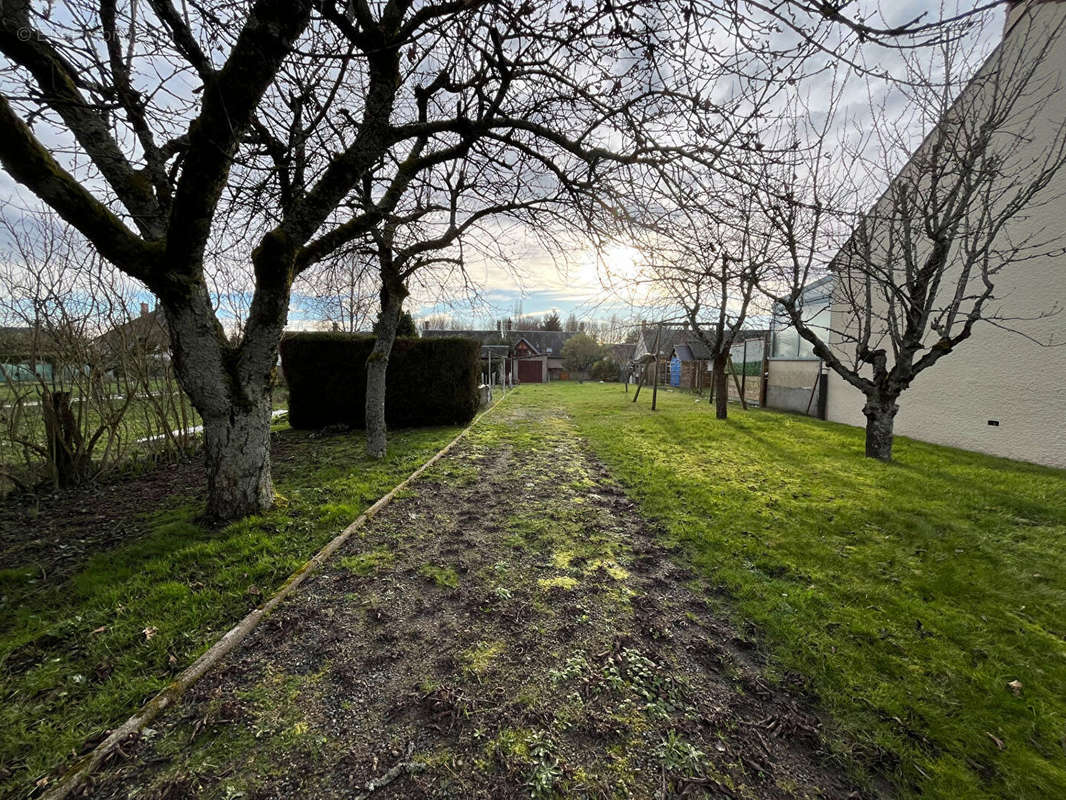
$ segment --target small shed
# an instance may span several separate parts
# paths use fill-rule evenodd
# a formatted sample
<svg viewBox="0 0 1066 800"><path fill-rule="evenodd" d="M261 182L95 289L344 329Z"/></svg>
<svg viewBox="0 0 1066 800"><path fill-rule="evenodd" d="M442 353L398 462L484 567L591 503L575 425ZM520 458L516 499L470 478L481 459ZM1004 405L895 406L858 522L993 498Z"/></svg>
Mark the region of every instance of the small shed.
<svg viewBox="0 0 1066 800"><path fill-rule="evenodd" d="M671 385L698 391L702 390L709 382L705 376L711 366L711 351L705 344L692 334L687 338L675 343L672 351L670 365L670 379Z"/></svg>

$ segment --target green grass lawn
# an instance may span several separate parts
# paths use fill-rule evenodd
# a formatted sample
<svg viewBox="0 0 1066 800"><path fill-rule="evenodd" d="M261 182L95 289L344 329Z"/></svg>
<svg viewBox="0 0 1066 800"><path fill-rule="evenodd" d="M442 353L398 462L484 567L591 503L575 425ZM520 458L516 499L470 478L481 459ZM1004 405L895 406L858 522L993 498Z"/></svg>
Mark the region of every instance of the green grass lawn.
<svg viewBox="0 0 1066 800"><path fill-rule="evenodd" d="M619 384L523 386L521 403L566 405L584 436L645 512L683 546L694 566L718 588L722 609L741 623L753 622L780 675L788 669L803 674L834 721L837 748L873 773L888 777L902 794L934 798L1066 798L1066 472L897 438L894 464L864 459L862 430L773 412L730 409L730 420L717 422L706 404L679 392L659 393L659 411L650 411L650 393L635 406Z"/></svg>
<svg viewBox="0 0 1066 800"><path fill-rule="evenodd" d="M124 410L118 423L112 449L107 453L111 466L162 447L164 443L158 440L146 443L139 440L164 435L169 431L194 428L202 423L201 418L188 400L177 391L172 391L169 399L158 397L152 401L139 397L126 403L122 398L114 397L105 401L113 413ZM40 403L40 393L36 391L23 397L24 405L16 414L0 406L0 414L13 415L13 422L5 417L0 432L0 465L23 466L28 453L22 442L31 442L44 449L47 439L43 413ZM90 439L102 425L102 401L96 401L83 409L76 399L72 408L83 438ZM108 435L105 430L92 453L98 461L107 449ZM29 450L30 463L43 463L44 457L40 451Z"/></svg>
<svg viewBox="0 0 1066 800"><path fill-rule="evenodd" d="M0 571L0 796L21 793L90 740L123 721L245 614L275 591L285 578L364 510L457 434L457 427L391 432L389 457L380 463L364 457L362 433L320 438L308 444L306 433L284 429L278 435L304 440L292 460L274 465L280 503L275 511L212 530L196 523L203 499L171 496L163 509L145 509L146 535L115 550L96 554L74 574L61 581L43 581L40 565L5 563Z"/></svg>
<svg viewBox="0 0 1066 800"><path fill-rule="evenodd" d="M105 474L147 458L151 461L162 451L172 452L176 444L166 437L167 432L191 431L191 437L183 441L181 435L175 436L177 447L194 448L198 446L202 419L189 400L178 390L171 390L167 403L158 397L153 402L139 397L129 402L117 427L115 439L109 450L107 433L101 437L93 452L93 459ZM0 427L0 497L16 486L2 474L5 468L12 470L14 476L31 485L49 476L42 452L24 447L23 442L35 442L41 449L45 447L46 435L40 400L39 386L20 387L20 396L27 405L16 415L14 425L5 419ZM88 440L100 426L100 407L94 406L84 411L85 418L78 417L82 435ZM273 391L272 403L275 410L288 409L288 391L286 386L276 386ZM108 401L114 410L120 410L125 402L116 397ZM0 416L6 412L0 400ZM75 402L75 414L83 413ZM0 398L4 386L0 383Z"/></svg>

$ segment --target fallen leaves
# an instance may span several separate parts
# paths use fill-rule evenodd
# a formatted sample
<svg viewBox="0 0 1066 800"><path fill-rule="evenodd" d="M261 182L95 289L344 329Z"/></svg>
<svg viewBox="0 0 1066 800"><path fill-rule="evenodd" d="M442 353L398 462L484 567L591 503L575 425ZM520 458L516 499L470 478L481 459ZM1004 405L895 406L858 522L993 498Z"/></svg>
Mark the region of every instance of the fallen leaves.
<svg viewBox="0 0 1066 800"><path fill-rule="evenodd" d="M1012 691L1015 696L1020 696L1023 685L1019 680L1015 679L1007 683L1007 687Z"/></svg>
<svg viewBox="0 0 1066 800"><path fill-rule="evenodd" d="M158 633L158 629L154 626L148 626L143 629L142 633L144 634L146 641L150 640Z"/></svg>

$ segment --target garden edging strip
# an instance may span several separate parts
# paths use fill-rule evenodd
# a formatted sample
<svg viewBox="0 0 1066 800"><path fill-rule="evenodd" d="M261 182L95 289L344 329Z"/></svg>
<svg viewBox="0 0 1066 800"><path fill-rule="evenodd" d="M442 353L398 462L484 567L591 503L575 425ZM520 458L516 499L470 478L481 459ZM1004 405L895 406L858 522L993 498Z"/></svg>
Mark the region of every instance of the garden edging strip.
<svg viewBox="0 0 1066 800"><path fill-rule="evenodd" d="M81 788L90 777L113 752L132 735L139 733L165 709L176 702L182 694L251 633L260 622L301 585L303 581L325 563L353 534L391 502L395 495L419 477L430 467L443 457L487 415L496 409L511 395L512 389L491 407L480 414L452 440L411 474L368 508L283 583L279 589L266 603L250 612L128 720L109 734L93 751L80 759L43 796L43 800L64 800Z"/></svg>

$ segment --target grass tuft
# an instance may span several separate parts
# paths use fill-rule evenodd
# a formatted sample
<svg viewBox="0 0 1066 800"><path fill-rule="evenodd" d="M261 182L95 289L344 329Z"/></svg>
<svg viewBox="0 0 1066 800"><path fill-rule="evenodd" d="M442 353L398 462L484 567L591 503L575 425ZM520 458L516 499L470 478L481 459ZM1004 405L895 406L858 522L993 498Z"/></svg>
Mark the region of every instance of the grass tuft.
<svg viewBox="0 0 1066 800"><path fill-rule="evenodd" d="M368 576L386 571L392 567L396 555L391 551L379 549L368 552L341 558L338 563L343 567L354 574L361 576Z"/></svg>

